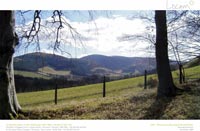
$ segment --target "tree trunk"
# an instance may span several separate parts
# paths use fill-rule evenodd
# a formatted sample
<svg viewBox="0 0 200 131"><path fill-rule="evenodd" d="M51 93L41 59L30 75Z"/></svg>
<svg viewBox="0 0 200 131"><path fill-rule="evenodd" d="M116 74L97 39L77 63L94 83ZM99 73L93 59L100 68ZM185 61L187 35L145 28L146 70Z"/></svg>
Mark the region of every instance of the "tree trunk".
<svg viewBox="0 0 200 131"><path fill-rule="evenodd" d="M159 97L166 97L175 96L176 94L176 88L173 82L170 66L169 62L168 53L168 42L167 33L166 16L166 11L155 11L156 32L156 55L157 69L158 79L159 81L157 95Z"/></svg>
<svg viewBox="0 0 200 131"><path fill-rule="evenodd" d="M14 11L0 11L0 119L9 119L17 115L18 112L21 111L21 108L18 102L16 94L14 78L13 59L14 49L15 47L18 43L18 37L16 33L15 32L15 18Z"/></svg>

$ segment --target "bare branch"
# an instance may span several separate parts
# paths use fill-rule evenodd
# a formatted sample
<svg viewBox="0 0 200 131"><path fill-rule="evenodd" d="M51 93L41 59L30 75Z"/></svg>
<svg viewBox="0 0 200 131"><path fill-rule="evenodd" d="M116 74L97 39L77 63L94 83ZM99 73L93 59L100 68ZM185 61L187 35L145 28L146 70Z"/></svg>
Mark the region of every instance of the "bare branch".
<svg viewBox="0 0 200 131"><path fill-rule="evenodd" d="M181 18L182 20L182 17L186 16L188 12L187 10L185 11L168 11L168 13L167 13L169 18L168 21L168 25L173 24L180 20Z"/></svg>
<svg viewBox="0 0 200 131"><path fill-rule="evenodd" d="M39 31L40 31L40 27L41 23L40 12L42 11L36 10L34 14L34 17L32 26L29 32L27 32L26 36L29 42L32 42L35 36L37 36Z"/></svg>
<svg viewBox="0 0 200 131"><path fill-rule="evenodd" d="M58 23L58 25L56 33L56 38L54 46L54 50L57 50L60 45L60 32L63 27L61 18L62 14L62 12L57 10L56 9L53 13L52 19L53 17L53 23ZM58 16L58 20L57 21L56 16Z"/></svg>

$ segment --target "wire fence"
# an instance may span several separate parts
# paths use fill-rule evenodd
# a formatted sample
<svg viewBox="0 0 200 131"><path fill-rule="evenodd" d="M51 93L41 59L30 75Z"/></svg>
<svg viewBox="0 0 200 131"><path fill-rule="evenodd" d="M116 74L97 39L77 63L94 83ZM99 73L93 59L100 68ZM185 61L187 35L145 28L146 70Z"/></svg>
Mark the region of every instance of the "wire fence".
<svg viewBox="0 0 200 131"><path fill-rule="evenodd" d="M191 74L191 71L186 71L184 75L184 78L183 83L195 82L196 80L196 82L200 80L200 73L199 73L194 70L193 70ZM180 81L180 76L178 75L181 75L177 72L176 72L173 78L175 82L179 82L177 83L181 84Z"/></svg>

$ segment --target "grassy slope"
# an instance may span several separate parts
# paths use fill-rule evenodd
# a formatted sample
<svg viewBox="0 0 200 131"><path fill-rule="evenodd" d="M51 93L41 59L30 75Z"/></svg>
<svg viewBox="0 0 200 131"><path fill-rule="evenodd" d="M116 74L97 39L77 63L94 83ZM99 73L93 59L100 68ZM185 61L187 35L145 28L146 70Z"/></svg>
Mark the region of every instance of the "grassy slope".
<svg viewBox="0 0 200 131"><path fill-rule="evenodd" d="M54 68L47 67L43 67L45 68L40 68L39 71L40 72L23 71L19 70L15 70L15 75L19 75L24 77L39 78L46 79L50 79L51 77L52 76L48 76L40 74L39 72L46 73L48 74L55 75L55 74L61 76L70 75L70 71L59 71L52 69Z"/></svg>
<svg viewBox="0 0 200 131"><path fill-rule="evenodd" d="M200 118L200 89L198 83L194 83L184 86L189 86L193 89L189 92L184 92L172 99L166 99L156 100L156 88L152 89L144 90L137 85L143 83L143 77L138 77L129 79L111 82L107 82L107 97L102 99L102 84L97 84L73 88L61 89L58 92L58 105L54 105L54 90L37 92L27 93L22 93L18 94L19 101L22 106L28 113L19 116L19 119L191 119ZM185 70L188 74L196 72L200 72L200 67L195 67ZM175 72L172 74L176 77L177 73Z"/></svg>
<svg viewBox="0 0 200 131"><path fill-rule="evenodd" d="M53 69L53 68L46 66L42 68L39 68L38 71L40 72L54 75L58 75L63 76L70 75L70 71L58 71Z"/></svg>
<svg viewBox="0 0 200 131"><path fill-rule="evenodd" d="M198 57L195 58L191 60L191 61L184 65L184 67L188 68L200 65L200 58Z"/></svg>
<svg viewBox="0 0 200 131"><path fill-rule="evenodd" d="M38 78L46 79L50 79L50 77L46 76L33 72L27 71L22 71L16 70L14 71L15 75L19 75L25 77Z"/></svg>
<svg viewBox="0 0 200 131"><path fill-rule="evenodd" d="M87 99L101 98L102 94L102 84L91 84L93 85L82 86L73 88L59 89L58 92L58 97L59 103L65 103L71 101L84 101ZM50 104L50 106L53 102L54 94L54 90L50 90L48 91L34 92L26 93L22 93L18 94L18 97L22 106L26 107L24 108L29 108L38 107L38 105L39 105L43 106L44 104L42 103L46 103L46 105ZM131 91L143 90L140 88L136 88L138 83L142 80L142 77L137 77L139 78L122 80L111 82L106 83L106 88L107 96L118 96L123 93L127 93L130 90Z"/></svg>

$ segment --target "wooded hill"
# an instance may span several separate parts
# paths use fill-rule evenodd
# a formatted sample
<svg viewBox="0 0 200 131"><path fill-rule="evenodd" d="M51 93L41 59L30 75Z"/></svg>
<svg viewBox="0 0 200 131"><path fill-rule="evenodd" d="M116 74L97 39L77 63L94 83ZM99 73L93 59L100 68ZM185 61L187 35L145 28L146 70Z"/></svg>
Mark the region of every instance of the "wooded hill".
<svg viewBox="0 0 200 131"><path fill-rule="evenodd" d="M139 75L143 74L144 70L144 69L151 70L155 69L155 58L132 57L110 56L96 55L92 55L81 58L67 58L60 56L51 54L41 53L29 53L31 54L27 54L20 56L15 57L14 62L14 69L17 70L34 72L41 73L55 74L60 75L60 73L63 75L67 75L72 74L70 75L86 76L94 74L101 75L121 75L125 74L130 73L137 75ZM56 71L60 71L61 72L56 72Z"/></svg>
<svg viewBox="0 0 200 131"><path fill-rule="evenodd" d="M145 69L148 70L148 74L154 73L156 72L155 68L156 62L155 58L130 57L112 56L92 55L77 59L73 58L67 58L60 56L51 54L41 53L32 53L26 54L21 56L15 57L14 62L15 74L15 78L16 88L17 92L25 92L47 90L55 88L55 84L57 84L61 87L71 87L90 84L98 83L102 82L102 76L106 76L108 81L110 81L127 78L143 75Z"/></svg>

